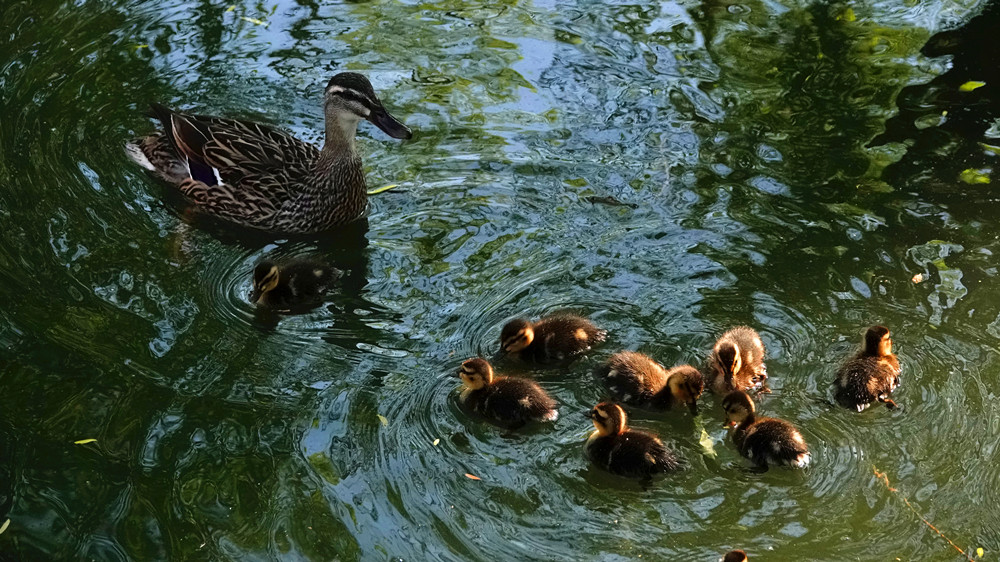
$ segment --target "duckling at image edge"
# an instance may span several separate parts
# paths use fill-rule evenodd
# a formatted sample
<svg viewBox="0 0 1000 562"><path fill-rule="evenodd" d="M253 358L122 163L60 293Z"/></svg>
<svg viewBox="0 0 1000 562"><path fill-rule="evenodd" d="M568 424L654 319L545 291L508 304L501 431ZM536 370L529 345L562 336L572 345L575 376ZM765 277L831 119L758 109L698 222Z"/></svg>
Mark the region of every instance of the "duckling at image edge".
<svg viewBox="0 0 1000 562"><path fill-rule="evenodd" d="M492 366L485 359L475 358L464 361L458 373L465 387L459 397L460 403L473 412L501 426L515 430L530 421L554 421L558 418L557 403L534 381L520 378L495 376Z"/></svg>
<svg viewBox="0 0 1000 562"><path fill-rule="evenodd" d="M626 414L620 405L610 402L602 402L594 407L588 414L596 429L590 436L585 445L585 452L591 462L601 468L617 475L634 478L648 479L657 474L673 471L681 468L681 462L671 450L667 448L659 438L649 433L626 429Z"/></svg>
<svg viewBox="0 0 1000 562"><path fill-rule="evenodd" d="M527 362L542 364L550 364L568 361L591 349L592 346L605 340L607 332L598 328L587 319L575 315L563 314L543 318L534 323L521 318L508 322L502 330L500 338L501 349L499 355L509 354Z"/></svg>
<svg viewBox="0 0 1000 562"><path fill-rule="evenodd" d="M253 275L253 290L250 297L252 303L277 311L291 311L306 310L320 305L323 296L340 274L338 270L319 262L305 259L296 259L279 264L268 260L262 261L255 267Z"/></svg>
<svg viewBox="0 0 1000 562"><path fill-rule="evenodd" d="M727 331L718 339L708 360L709 388L717 394L724 395L734 390L755 390L768 391L764 385L767 379L766 368L764 363L765 349L759 334L752 328L745 326L737 326Z"/></svg>
<svg viewBox="0 0 1000 562"><path fill-rule="evenodd" d="M898 359L892 352L892 341L890 332L885 326L872 326L866 330L861 349L837 370L835 382L835 397L842 406L861 412L875 402L882 402L891 410L898 406L890 397L890 393L899 386L901 369Z"/></svg>
<svg viewBox="0 0 1000 562"><path fill-rule="evenodd" d="M735 390L724 397L722 405L726 413L726 426L736 426L732 433L733 442L742 455L765 469L770 465L785 465L800 468L807 466L810 460L810 454L801 433L789 422L775 418L757 417L754 403L748 394L741 390Z"/></svg>
<svg viewBox="0 0 1000 562"><path fill-rule="evenodd" d="M368 120L393 138L408 139L412 136L409 129L386 111L367 78L358 73L344 72L332 77L326 87L324 105L326 137L322 150L272 126L249 121L180 113L158 104L152 104L152 114L162 125L162 131L132 141L125 146L129 156L144 168L157 173L191 201L195 209L205 214L246 227L279 233L312 233L324 231L360 218L367 206L367 190L362 162L355 147L356 128L361 120Z"/></svg>
<svg viewBox="0 0 1000 562"><path fill-rule="evenodd" d="M746 553L742 550L736 549L738 550L733 550L726 553L723 558L720 559L720 562L748 562L748 558Z"/></svg>
<svg viewBox="0 0 1000 562"><path fill-rule="evenodd" d="M694 416L698 414L697 401L704 389L704 380L700 372L689 365L680 365L667 370L651 358L641 353L630 351L623 351L613 355L602 365L595 370L595 374L620 401L631 406L646 406L657 409L671 409L674 404L686 404Z"/></svg>

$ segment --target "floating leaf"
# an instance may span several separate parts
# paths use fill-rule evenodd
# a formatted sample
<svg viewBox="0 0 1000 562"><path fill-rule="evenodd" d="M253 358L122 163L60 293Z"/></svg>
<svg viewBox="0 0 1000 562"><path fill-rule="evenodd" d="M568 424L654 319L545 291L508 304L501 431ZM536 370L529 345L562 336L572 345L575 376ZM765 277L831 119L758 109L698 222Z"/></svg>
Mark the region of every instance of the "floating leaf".
<svg viewBox="0 0 1000 562"><path fill-rule="evenodd" d="M473 480L479 481L482 479L478 477L469 473L465 473L465 477L470 479Z"/></svg>
<svg viewBox="0 0 1000 562"><path fill-rule="evenodd" d="M248 16L240 16L240 18L244 21L258 25L267 26L267 23L259 19L247 17Z"/></svg>
<svg viewBox="0 0 1000 562"><path fill-rule="evenodd" d="M965 170L960 173L960 179L964 182L971 185L980 184L990 184L990 177L988 171L979 170L970 168Z"/></svg>
<svg viewBox="0 0 1000 562"><path fill-rule="evenodd" d="M231 5L224 11L227 12L231 12L235 10L236 8L236 6L235 5Z"/></svg>
<svg viewBox="0 0 1000 562"><path fill-rule="evenodd" d="M432 445L436 447L440 443L440 439L438 438L436 438L432 443Z"/></svg>
<svg viewBox="0 0 1000 562"><path fill-rule="evenodd" d="M711 458L717 458L717 453L714 447L714 441L704 428L702 428L699 443L702 448L703 453Z"/></svg>
<svg viewBox="0 0 1000 562"><path fill-rule="evenodd" d="M76 441L74 441L74 444L81 445L95 442L98 440L94 438L87 438L89 439L84 439Z"/></svg>
<svg viewBox="0 0 1000 562"><path fill-rule="evenodd" d="M986 82L976 81L969 81L959 86L959 91L964 92L969 92L986 85Z"/></svg>
<svg viewBox="0 0 1000 562"><path fill-rule="evenodd" d="M389 422L387 418L384 416L380 414L376 415L383 426L388 426Z"/></svg>
<svg viewBox="0 0 1000 562"><path fill-rule="evenodd" d="M924 281L926 278L925 274L921 273L917 273L911 279L913 283L918 284Z"/></svg>
<svg viewBox="0 0 1000 562"><path fill-rule="evenodd" d="M397 187L398 187L398 184L390 184L385 186L367 191L368 195L376 195Z"/></svg>
<svg viewBox="0 0 1000 562"><path fill-rule="evenodd" d="M977 557L982 558L984 555L984 550L982 547L978 547L976 551ZM0 532L2 532L2 529L0 529Z"/></svg>
<svg viewBox="0 0 1000 562"><path fill-rule="evenodd" d="M855 13L852 8L848 7L841 15L836 18L841 19L848 22L852 22L856 21L856 17Z"/></svg>
<svg viewBox="0 0 1000 562"><path fill-rule="evenodd" d="M8 519L1 525L0 526L0 534L4 533L8 527L11 521L12 520ZM980 547L979 551L981 552L982 550Z"/></svg>

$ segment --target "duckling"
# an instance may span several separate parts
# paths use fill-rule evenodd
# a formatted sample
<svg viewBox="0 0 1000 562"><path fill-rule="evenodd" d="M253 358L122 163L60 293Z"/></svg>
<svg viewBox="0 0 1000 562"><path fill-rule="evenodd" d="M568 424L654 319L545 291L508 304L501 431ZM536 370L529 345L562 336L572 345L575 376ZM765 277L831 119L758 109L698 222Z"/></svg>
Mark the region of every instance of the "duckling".
<svg viewBox="0 0 1000 562"><path fill-rule="evenodd" d="M774 418L756 417L754 403L748 394L741 390L735 390L724 397L722 405L726 413L726 426L735 426L732 436L734 443L742 455L765 469L771 464L786 465L801 468L808 465L810 457L806 444L799 431L789 422Z"/></svg>
<svg viewBox="0 0 1000 562"><path fill-rule="evenodd" d="M523 361L544 364L552 364L566 362L587 351L594 345L604 341L606 337L606 331L599 329L587 319L573 315L563 314L543 318L533 323L525 319L516 319L507 323L502 330L500 338L501 348L500 355L507 353L514 355Z"/></svg>
<svg viewBox="0 0 1000 562"><path fill-rule="evenodd" d="M656 474L680 469L681 463L674 453L665 446L660 439L650 433L626 429L626 415L621 406L611 402L602 402L594 407L588 414L596 429L586 441L585 451L590 461L601 468L618 475L635 478L647 479Z"/></svg>
<svg viewBox="0 0 1000 562"><path fill-rule="evenodd" d="M465 360L458 373L465 386L459 398L461 405L503 427L515 430L530 421L555 421L558 417L557 404L538 384L530 380L510 377L496 377L490 363L480 358Z"/></svg>
<svg viewBox="0 0 1000 562"><path fill-rule="evenodd" d="M302 311L314 308L321 304L323 295L340 273L338 270L313 260L299 259L286 262L280 265L268 260L261 261L255 268L253 275L253 290L250 297L251 302L266 308L282 311Z"/></svg>
<svg viewBox="0 0 1000 562"><path fill-rule="evenodd" d="M712 391L722 396L734 390L759 390L763 392L770 392L764 385L767 378L766 367L764 363L765 349L759 334L752 328L745 326L738 326L727 331L718 339L708 360L709 376L709 384Z"/></svg>
<svg viewBox="0 0 1000 562"><path fill-rule="evenodd" d="M694 416L698 414L697 401L704 389L704 381L700 372L689 365L680 365L667 370L651 358L641 353L630 351L622 351L611 356L606 363L596 369L595 374L620 401L632 406L646 406L658 409L671 409L674 404L686 404Z"/></svg>
<svg viewBox="0 0 1000 562"><path fill-rule="evenodd" d="M724 556L719 562L748 562L748 558L746 552L738 549L727 552Z"/></svg>
<svg viewBox="0 0 1000 562"><path fill-rule="evenodd" d="M874 402L882 402L891 410L898 406L889 396L892 391L899 386L901 369L898 359L892 352L892 341L889 330L883 326L878 325L867 328L861 349L838 369L835 382L835 395L838 402L845 407L855 409L860 413Z"/></svg>

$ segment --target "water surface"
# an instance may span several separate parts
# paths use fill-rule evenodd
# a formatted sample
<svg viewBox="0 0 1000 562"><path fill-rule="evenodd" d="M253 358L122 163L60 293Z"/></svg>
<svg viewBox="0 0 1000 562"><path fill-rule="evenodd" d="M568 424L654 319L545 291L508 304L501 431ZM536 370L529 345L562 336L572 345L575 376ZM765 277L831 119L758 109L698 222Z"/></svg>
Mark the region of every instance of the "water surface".
<svg viewBox="0 0 1000 562"><path fill-rule="evenodd" d="M755 560L957 560L962 556L923 523L902 498L963 549L995 560L1000 549L997 376L1000 311L995 287L998 217L990 183L971 185L913 162L992 162L992 155L943 124L940 107L911 100L921 125L878 141L903 89L929 83L946 70L948 58L920 54L930 35L965 25L981 8L974 2L811 4L793 2L438 2L228 4L188 1L112 3L37 1L4 3L0 57L0 299L0 453L0 513L12 521L0 538L3 559L391 560L709 560L740 546ZM362 123L359 139L371 187L397 182L401 187L374 197L367 225L320 241L259 239L191 227L164 198L165 186L126 160L122 143L153 128L143 111L150 100L200 112L259 119L318 142L322 130L321 89L333 72L364 71L391 111L415 130L414 140L401 143ZM639 349L667 364L702 361L719 333L739 322L758 327L766 344L773 392L759 408L798 424L814 452L809 470L753 472L724 439L717 399L706 394L701 416L635 414L633 424L665 435L690 466L647 489L589 468L581 453L590 424L581 413L604 396L588 373L617 348ZM561 418L553 425L513 435L463 416L454 403L460 360L492 351L506 319L568 309L588 315L612 334L606 346L570 367L542 372L506 365L505 370L535 377L561 403ZM905 371L899 410L853 413L830 405L832 372L872 322L891 326ZM323 307L307 315L275 319L257 314L246 301L252 267L261 258L319 253L349 274ZM936 134L935 153L911 148L927 134ZM713 457L698 443L703 428L715 440Z"/></svg>

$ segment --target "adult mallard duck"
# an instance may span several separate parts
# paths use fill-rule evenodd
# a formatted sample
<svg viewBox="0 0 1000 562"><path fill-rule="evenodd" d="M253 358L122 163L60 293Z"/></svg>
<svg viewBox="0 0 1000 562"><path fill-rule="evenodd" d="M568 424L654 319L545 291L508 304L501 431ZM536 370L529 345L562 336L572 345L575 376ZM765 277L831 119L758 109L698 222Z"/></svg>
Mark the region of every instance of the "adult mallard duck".
<svg viewBox="0 0 1000 562"><path fill-rule="evenodd" d="M358 123L365 118L394 138L407 139L412 136L410 130L386 111L367 79L360 74L347 72L335 75L328 83L325 92L326 141L321 149L297 139L286 132L255 122L180 113L158 104L152 104L152 115L163 125L163 131L133 141L127 145L127 152L136 162L174 184L203 213L250 228L283 233L319 233L362 216L366 208L367 192L361 161L354 144Z"/></svg>

